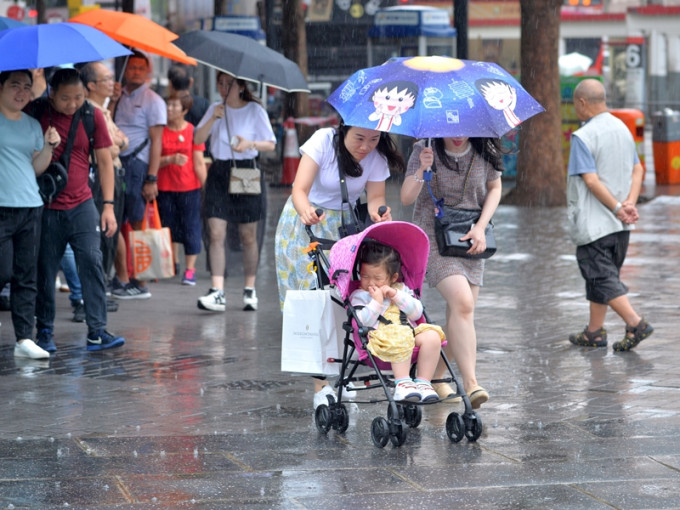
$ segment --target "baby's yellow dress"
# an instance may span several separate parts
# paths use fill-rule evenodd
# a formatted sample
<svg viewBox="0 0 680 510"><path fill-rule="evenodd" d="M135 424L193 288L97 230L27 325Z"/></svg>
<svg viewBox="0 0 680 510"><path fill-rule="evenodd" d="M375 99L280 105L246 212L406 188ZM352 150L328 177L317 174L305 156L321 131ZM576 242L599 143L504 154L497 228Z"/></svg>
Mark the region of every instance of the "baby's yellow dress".
<svg viewBox="0 0 680 510"><path fill-rule="evenodd" d="M425 323L420 324L413 328L408 325L404 325L400 323L400 310L393 302L388 308L382 316L392 322L392 324L385 324L379 322L377 328L369 332L368 350L375 356L386 362L397 363L407 361L411 359L415 343L414 337L422 331L431 330L436 330L443 342L445 339L445 335L441 327L437 325Z"/></svg>

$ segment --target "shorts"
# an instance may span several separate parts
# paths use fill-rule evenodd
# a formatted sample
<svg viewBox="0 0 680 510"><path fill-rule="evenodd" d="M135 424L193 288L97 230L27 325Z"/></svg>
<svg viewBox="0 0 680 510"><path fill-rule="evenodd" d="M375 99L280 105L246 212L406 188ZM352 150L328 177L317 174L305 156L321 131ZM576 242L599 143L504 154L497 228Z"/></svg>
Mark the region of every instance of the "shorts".
<svg viewBox="0 0 680 510"><path fill-rule="evenodd" d="M157 202L162 225L170 229L173 243L183 244L185 255L196 255L200 253L202 240L202 225L200 213L201 203L201 189L196 189L182 192L159 191Z"/></svg>
<svg viewBox="0 0 680 510"><path fill-rule="evenodd" d="M265 211L264 202L266 198L265 193L266 187L261 174L261 183L262 193L258 195L232 194L228 193L232 161L216 160L210 167L205 185L204 208L204 218L218 218L231 223L249 223L256 222L262 219ZM246 160L242 162L248 166L252 165L252 160Z"/></svg>
<svg viewBox="0 0 680 510"><path fill-rule="evenodd" d="M131 222L137 222L142 221L146 205L146 201L142 194L142 190L148 171L148 164L136 157L127 157L121 156L121 160L125 173L124 177L125 183L125 197L124 220Z"/></svg>
<svg viewBox="0 0 680 510"><path fill-rule="evenodd" d="M629 242L630 231L622 231L611 234L585 245L577 247L576 256L581 274L585 280L587 300L599 304L607 304L612 300L627 293L629 288L620 281L620 270L625 259Z"/></svg>

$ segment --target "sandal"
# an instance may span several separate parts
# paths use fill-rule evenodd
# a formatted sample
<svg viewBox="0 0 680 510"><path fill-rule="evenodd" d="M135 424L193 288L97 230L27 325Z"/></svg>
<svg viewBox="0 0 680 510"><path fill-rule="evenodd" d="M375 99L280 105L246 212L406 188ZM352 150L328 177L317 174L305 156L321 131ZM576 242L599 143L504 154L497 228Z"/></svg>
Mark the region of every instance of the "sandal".
<svg viewBox="0 0 680 510"><path fill-rule="evenodd" d="M643 340L648 337L653 333L654 329L649 323L642 318L637 326L632 327L627 325L625 329L626 333L622 341L613 344L613 350L619 352L628 351L638 345Z"/></svg>
<svg viewBox="0 0 680 510"><path fill-rule="evenodd" d="M487 391L479 385L473 387L470 391L468 395L471 405L472 409L480 409L481 405L489 400L489 395Z"/></svg>
<svg viewBox="0 0 680 510"><path fill-rule="evenodd" d="M453 403L462 401L462 398L460 396L456 396L455 397L456 393L451 386L447 383L432 383L432 388L436 391L438 395L440 400L447 400Z"/></svg>
<svg viewBox="0 0 680 510"><path fill-rule="evenodd" d="M593 332L588 331L588 327L587 324L583 331L578 333L569 335L569 341L576 346L589 347L607 347L607 333L605 329L601 328Z"/></svg>

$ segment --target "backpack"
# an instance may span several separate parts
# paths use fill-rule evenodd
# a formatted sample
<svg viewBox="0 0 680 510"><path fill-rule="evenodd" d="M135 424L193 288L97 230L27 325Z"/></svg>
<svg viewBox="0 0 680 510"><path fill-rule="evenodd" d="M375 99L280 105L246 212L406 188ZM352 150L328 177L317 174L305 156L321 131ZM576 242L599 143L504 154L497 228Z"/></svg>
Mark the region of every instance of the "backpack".
<svg viewBox="0 0 680 510"><path fill-rule="evenodd" d="M92 164L95 165L94 143L94 107L86 100L79 110L74 115L66 147L59 160L51 162L48 167L37 179L40 195L46 205L51 203L54 199L65 187L68 181L68 171L70 160L70 156L78 124L74 121L82 122L88 137L90 157ZM25 111L29 115L39 121L49 107L49 99L42 97L30 102Z"/></svg>

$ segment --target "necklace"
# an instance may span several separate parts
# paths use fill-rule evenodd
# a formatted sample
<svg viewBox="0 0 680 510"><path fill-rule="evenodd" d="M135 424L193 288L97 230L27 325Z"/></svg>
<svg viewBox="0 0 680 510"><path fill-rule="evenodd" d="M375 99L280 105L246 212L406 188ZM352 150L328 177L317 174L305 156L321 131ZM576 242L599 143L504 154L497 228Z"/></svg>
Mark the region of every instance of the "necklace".
<svg viewBox="0 0 680 510"><path fill-rule="evenodd" d="M448 155L454 159L457 164L459 160L460 159L470 153L472 147L470 143L468 143L467 147L463 152L457 153L450 151L446 151Z"/></svg>
<svg viewBox="0 0 680 510"><path fill-rule="evenodd" d="M447 156L451 159L453 159L453 163L455 166L454 170L458 172L460 168L459 164L459 160L467 156L471 152L472 146L469 142L467 148L463 152L457 153L447 150L446 151Z"/></svg>
<svg viewBox="0 0 680 510"><path fill-rule="evenodd" d="M185 138L182 133L184 126L180 124L180 125L167 126L169 130L174 132L178 132L178 141L182 144L185 140Z"/></svg>

